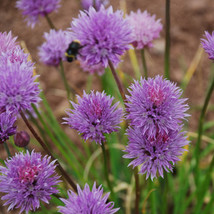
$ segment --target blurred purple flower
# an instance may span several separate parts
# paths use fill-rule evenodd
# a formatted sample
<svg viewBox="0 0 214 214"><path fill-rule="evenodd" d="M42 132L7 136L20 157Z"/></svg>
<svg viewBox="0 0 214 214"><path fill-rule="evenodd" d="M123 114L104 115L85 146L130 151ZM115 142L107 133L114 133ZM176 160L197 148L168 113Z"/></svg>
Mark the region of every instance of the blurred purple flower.
<svg viewBox="0 0 214 214"><path fill-rule="evenodd" d="M212 34L210 34L206 31L205 30L205 35L206 39L201 39L201 43L206 53L208 53L209 57L209 59L214 60L214 32L213 30Z"/></svg>
<svg viewBox="0 0 214 214"><path fill-rule="evenodd" d="M105 140L104 134L106 133L108 134L115 131L119 128L119 124L121 121L123 113L121 108L117 108L118 102L112 106L112 102L114 98L107 96L103 91L102 93L98 92L94 93L92 90L90 94L84 93L82 98L78 96L77 97L79 105L72 102L71 103L74 109L71 109L70 112L67 112L68 116L67 118L63 118L70 127L77 130L80 134L81 133L84 140L90 140L100 144Z"/></svg>
<svg viewBox="0 0 214 214"><path fill-rule="evenodd" d="M65 206L58 206L60 213L65 214L75 214L79 213L90 214L90 213L97 214L112 214L116 213L119 209L120 208L114 208L113 210L114 204L113 202L107 202L110 193L107 193L107 194L103 196L103 189L101 185L97 188L96 187L96 183L94 183L92 190L91 192L88 184L84 184L86 185L82 191L78 184L77 187L78 191L78 195L76 194L72 191L68 191L68 199L61 199L65 204Z"/></svg>
<svg viewBox="0 0 214 214"><path fill-rule="evenodd" d="M15 134L16 132L16 126L14 124L16 120L16 117L11 114L12 113L6 112L2 112L4 113L0 113L0 144L5 142L5 141L9 139L9 136L11 136Z"/></svg>
<svg viewBox="0 0 214 214"><path fill-rule="evenodd" d="M47 40L39 48L39 53L40 61L48 65L58 66L61 60L65 60L65 52L69 45L69 41L65 38L67 38L65 35L65 31L59 30L58 31L54 30L50 30L50 32L48 33L44 33L44 38Z"/></svg>
<svg viewBox="0 0 214 214"><path fill-rule="evenodd" d="M81 4L83 9L85 10L89 10L90 6L94 7L96 10L99 10L101 6L102 5L107 6L105 5L109 4L109 0L81 0Z"/></svg>
<svg viewBox="0 0 214 214"><path fill-rule="evenodd" d="M142 49L147 46L150 47L152 47L152 41L160 36L160 31L161 31L163 27L161 23L160 24L160 19L156 20L155 21L156 16L155 15L151 16L147 11L141 12L141 10L139 8L138 11L136 13L132 12L127 17L127 19L129 23L129 25L133 26L132 42L133 46L137 49Z"/></svg>
<svg viewBox="0 0 214 214"><path fill-rule="evenodd" d="M31 109L31 105L32 103L37 104L40 100L39 96L40 90L38 86L39 83L35 81L38 76L33 76L33 66L27 66L29 65L25 63L21 63L23 64L7 62L9 63L5 64L0 63L0 77L1 81L0 88L0 109L5 109L6 111L10 111L15 113L15 114L19 112L21 110Z"/></svg>
<svg viewBox="0 0 214 214"><path fill-rule="evenodd" d="M76 39L80 41L80 42L83 47L80 49L78 57L82 63L82 67L86 66L85 70L91 69L93 71L97 69L97 67L101 68L100 73L108 66L108 60L111 60L115 67L120 61L120 57L124 52L130 48L131 39L131 35L132 29L128 23L123 17L123 12L119 10L114 13L112 7L106 9L102 5L99 11L97 11L92 7L89 8L89 11L81 11L79 17L73 20L71 24L71 28L69 30L68 35L71 41Z"/></svg>
<svg viewBox="0 0 214 214"><path fill-rule="evenodd" d="M148 78L148 80L142 79L139 82L135 81L128 90L131 96L126 96L128 102L126 103L127 109L127 119L130 119L131 125L138 128L141 128L142 133L155 138L158 133L162 135L167 134L171 130L179 130L182 122L185 118L190 115L185 113L189 107L185 103L187 99L180 98L182 94L182 90L178 88L175 84L165 79L158 75L154 78Z"/></svg>
<svg viewBox="0 0 214 214"><path fill-rule="evenodd" d="M179 156L181 156L184 151L186 151L183 147L189 143L184 135L185 135L185 132L180 132L180 130L176 131L169 131L168 134L158 134L156 138L152 138L147 136L143 134L141 130L137 128L129 128L127 132L129 140L128 146L126 148L125 152L128 152L122 157L126 158L133 159L128 166L132 165L134 167L132 168L142 165L139 174L146 174L146 180L150 176L152 180L157 177L157 171L159 176L163 177L163 169L167 172L172 171L175 162L179 161Z"/></svg>
<svg viewBox="0 0 214 214"><path fill-rule="evenodd" d="M59 183L59 176L56 175L55 171L56 165L54 165L55 161L50 162L51 158L46 156L42 158L41 154L32 151L31 155L27 150L27 154L18 153L13 157L5 161L6 167L0 166L0 192L4 193L6 194L0 198L6 201L3 205L9 205L8 210L11 210L15 208L20 208L20 213L25 211L27 214L30 210L34 211L40 207L40 200L48 204L52 194L59 193L55 186Z"/></svg>
<svg viewBox="0 0 214 214"><path fill-rule="evenodd" d="M60 7L59 2L60 4L60 0L22 0L18 0L16 3L16 7L22 11L23 16L26 16L26 20L29 26L30 24L32 28L33 28L38 20L39 16L44 16L52 12L53 11L55 11Z"/></svg>

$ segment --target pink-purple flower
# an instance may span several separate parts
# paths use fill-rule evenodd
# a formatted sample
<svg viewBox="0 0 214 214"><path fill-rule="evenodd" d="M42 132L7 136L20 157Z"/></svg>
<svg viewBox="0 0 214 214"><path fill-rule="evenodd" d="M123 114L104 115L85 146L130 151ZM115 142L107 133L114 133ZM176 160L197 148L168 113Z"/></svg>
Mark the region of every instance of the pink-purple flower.
<svg viewBox="0 0 214 214"><path fill-rule="evenodd" d="M201 39L201 43L206 53L208 53L209 57L209 59L214 60L214 32L213 30L212 34L210 34L206 31L205 30L205 35L206 39Z"/></svg>
<svg viewBox="0 0 214 214"><path fill-rule="evenodd" d="M156 16L154 15L149 15L151 14L146 11L142 12L141 11L139 8L138 10L135 14L135 12L131 12L130 15L127 16L127 19L129 23L129 25L133 26L132 41L133 46L137 49L142 49L145 47L152 47L152 43L154 39L158 38L160 35L160 31L161 31L163 27L161 23L160 24L160 19L156 20Z"/></svg>
<svg viewBox="0 0 214 214"><path fill-rule="evenodd" d="M83 97L77 96L78 104L71 102L74 108L67 112L68 117L64 119L68 125L72 128L77 130L81 135L84 140L88 140L93 141L100 144L105 140L105 134L109 134L112 132L117 131L122 118L123 112L121 108L117 108L118 103L112 105L114 98L106 95L104 92L100 93L101 92L96 92L91 91L91 93L87 95L84 91Z"/></svg>
<svg viewBox="0 0 214 214"><path fill-rule="evenodd" d="M9 62L5 64L1 63L0 64L0 77L1 81L0 88L0 109L5 109L6 111L10 111L16 114L17 113L21 110L22 111L31 109L31 104L37 104L40 100L39 95L40 91L39 86L38 88L39 83L35 81L38 76L33 76L33 66L29 65L25 63L13 63Z"/></svg>
<svg viewBox="0 0 214 214"><path fill-rule="evenodd" d="M58 206L60 213L65 214L81 214L79 213L86 214L92 214L90 213L97 214L112 214L116 213L119 209L120 208L113 208L115 203L111 202L107 202L110 193L108 193L103 196L103 189L101 185L97 188L96 187L96 183L94 183L92 190L91 192L88 184L84 184L86 185L82 191L78 184L77 187L78 191L78 195L72 191L68 191L68 199L60 199L64 202L65 206Z"/></svg>
<svg viewBox="0 0 214 214"><path fill-rule="evenodd" d="M1 33L0 31L0 57L3 54L5 54L10 51L15 49L16 45L17 45L16 40L18 38L14 37L13 39L12 35L11 30L8 34L7 32Z"/></svg>
<svg viewBox="0 0 214 214"><path fill-rule="evenodd" d="M22 11L23 16L26 16L26 20L29 26L30 24L32 28L33 28L38 20L39 16L44 16L52 12L57 10L60 6L60 0L18 0L16 4L16 7Z"/></svg>
<svg viewBox="0 0 214 214"><path fill-rule="evenodd" d="M186 116L190 116L185 113L189 108L185 98L181 98L182 94L182 90L176 86L176 84L164 79L159 75L154 78L142 79L142 77L140 81L136 81L132 84L128 90L130 94L129 97L127 94L127 104L126 102L127 110L127 117L130 121L130 124L134 127L140 128L143 134L149 137L156 138L159 134L163 135L168 134L170 130L174 131L179 130L182 123Z"/></svg>
<svg viewBox="0 0 214 214"><path fill-rule="evenodd" d="M55 171L56 166L54 161L51 162L51 158L46 156L42 157L40 153L32 151L31 153L27 152L26 154L22 153L18 153L14 156L4 162L6 166L0 166L0 192L5 194L0 198L5 201L4 206L9 205L8 210L11 210L15 208L20 208L20 213L25 211L27 213L30 211L34 211L40 207L40 200L48 204L52 194L58 193L56 186L60 181L58 176Z"/></svg>
<svg viewBox="0 0 214 214"><path fill-rule="evenodd" d="M134 167L141 166L139 173L142 174L146 174L146 180L150 176L152 180L159 176L164 177L163 171L165 170L167 172L172 171L174 165L179 159L179 158L185 150L183 147L189 143L185 136L185 132L181 132L180 130L174 131L170 131L166 134L165 132L164 134L158 133L155 138L149 137L143 134L139 128L134 127L128 129L127 133L129 140L128 145L125 151L127 154L122 157L132 159L132 160L128 166L132 165L134 169Z"/></svg>
<svg viewBox="0 0 214 214"><path fill-rule="evenodd" d="M9 112L4 112L0 113L0 144L6 142L6 140L8 140L10 136L14 135L16 132L16 128L15 124L16 118L14 115Z"/></svg>
<svg viewBox="0 0 214 214"><path fill-rule="evenodd" d="M92 7L89 8L89 11L81 11L79 17L73 20L71 24L71 28L69 29L68 36L70 36L70 40L79 40L82 46L79 52L78 59L82 65L83 69L92 72L96 71L101 74L108 65L108 62L110 59L115 66L121 61L120 57L124 52L130 48L132 27L131 28L126 19L123 18L123 12L119 10L114 13L112 7L106 9L102 5L99 11L97 11Z"/></svg>
<svg viewBox="0 0 214 214"><path fill-rule="evenodd" d="M57 31L52 29L49 33L44 33L44 37L46 41L39 47L39 53L40 61L48 65L58 66L61 60L65 60L65 54L67 47L68 49L69 41L65 38L67 38L65 35L65 31L59 30Z"/></svg>

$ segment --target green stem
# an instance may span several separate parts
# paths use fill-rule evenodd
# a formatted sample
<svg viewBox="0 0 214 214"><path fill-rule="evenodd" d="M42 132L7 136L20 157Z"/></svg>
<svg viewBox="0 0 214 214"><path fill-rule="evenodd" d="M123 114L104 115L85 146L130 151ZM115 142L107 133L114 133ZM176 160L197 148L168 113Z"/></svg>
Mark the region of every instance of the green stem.
<svg viewBox="0 0 214 214"><path fill-rule="evenodd" d="M60 63L60 69L59 69L64 85L67 93L67 97L69 101L70 99L70 88L67 81L64 70L63 62L61 60Z"/></svg>
<svg viewBox="0 0 214 214"><path fill-rule="evenodd" d="M198 136L195 149L195 155L194 153L196 160L195 177L196 186L198 184L199 172L199 164L200 154L200 150L201 140L203 132L203 124L206 112L209 102L210 99L214 88L214 76L213 79L209 89L207 93L203 107L201 113L199 120L198 131Z"/></svg>
<svg viewBox="0 0 214 214"><path fill-rule="evenodd" d="M62 167L58 161L54 157L47 146L46 145L36 132L32 126L30 124L22 111L20 111L20 114L23 120L33 135L40 144L45 151L51 158L52 160L56 160L56 164L58 169L59 169L62 175L67 181L74 190L76 193L77 191L77 187L73 180L71 179L67 173Z"/></svg>
<svg viewBox="0 0 214 214"><path fill-rule="evenodd" d="M145 50L143 49L141 49L141 53L142 63L144 72L144 76L146 80L148 77L147 68L145 56Z"/></svg>
<svg viewBox="0 0 214 214"><path fill-rule="evenodd" d="M109 188L111 193L111 195L114 201L115 198L115 195L110 181L109 179L108 166L107 159L107 155L104 143L102 142L101 148L102 148L103 155L104 159L104 165L105 177Z"/></svg>
<svg viewBox="0 0 214 214"><path fill-rule="evenodd" d="M51 29L55 29L56 31L56 28L51 20L48 15L47 13L45 16L45 17Z"/></svg>
<svg viewBox="0 0 214 214"><path fill-rule="evenodd" d="M139 214L139 209L140 193L140 189L139 178L138 169L136 166L134 170L135 182L135 214Z"/></svg>
<svg viewBox="0 0 214 214"><path fill-rule="evenodd" d="M125 94L123 86L117 74L113 64L109 59L108 62L108 63L113 75L118 87L120 93L124 101L125 101Z"/></svg>
<svg viewBox="0 0 214 214"><path fill-rule="evenodd" d="M166 0L165 17L166 26L165 29L166 33L165 38L165 57L164 61L165 67L165 78L170 79L170 0Z"/></svg>
<svg viewBox="0 0 214 214"><path fill-rule="evenodd" d="M4 147L8 155L8 157L11 157L11 154L8 146L6 141L2 144L4 144Z"/></svg>

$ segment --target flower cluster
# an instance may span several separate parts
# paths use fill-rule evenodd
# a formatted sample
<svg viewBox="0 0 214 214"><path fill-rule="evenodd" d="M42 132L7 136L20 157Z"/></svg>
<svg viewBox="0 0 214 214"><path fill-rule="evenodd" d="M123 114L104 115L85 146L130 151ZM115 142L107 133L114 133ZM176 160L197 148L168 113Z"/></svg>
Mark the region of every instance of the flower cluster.
<svg viewBox="0 0 214 214"><path fill-rule="evenodd" d="M152 41L157 38L158 38L163 27L161 23L160 24L160 19L156 20L155 21L156 16L155 15L151 16L147 11L141 12L140 8L136 13L132 12L127 17L127 19L129 23L129 25L133 26L132 42L133 46L137 49L142 49L145 47L151 47L152 45Z"/></svg>
<svg viewBox="0 0 214 214"><path fill-rule="evenodd" d="M107 193L104 197L103 194L103 190L101 184L97 189L96 187L96 183L94 183L92 190L91 192L87 183L82 191L78 184L77 187L78 191L78 195L71 191L68 191L68 199L61 199L65 204L65 206L59 206L60 213L65 214L72 214L83 213L87 214L91 213L95 214L112 214L116 213L119 209L120 208L113 208L115 203L111 202L107 202L110 193Z"/></svg>
<svg viewBox="0 0 214 214"><path fill-rule="evenodd" d="M185 149L182 148L189 143L184 135L184 132L174 131L170 131L166 134L159 134L154 138L149 137L146 135L144 135L140 129L135 127L136 128L129 128L127 132L129 140L129 143L125 150L128 154L123 155L124 158L135 159L130 162L129 166L131 165L135 167L143 164L141 168L139 173L146 174L146 180L150 176L152 180L157 176L157 172L163 178L163 169L168 172L169 170L172 171L174 163L177 162Z"/></svg>
<svg viewBox="0 0 214 214"><path fill-rule="evenodd" d="M127 96L127 110L128 112L127 119L131 119L130 120L131 125L136 127L141 128L143 134L146 134L150 137L155 137L158 133L162 134L168 134L169 130L179 130L181 124L184 117L189 116L185 113L189 107L185 103L187 99L181 98L182 92L176 85L168 80L165 80L159 75L154 78L148 78L148 80L142 79L138 82L137 80L129 89L130 96Z"/></svg>
<svg viewBox="0 0 214 214"><path fill-rule="evenodd" d="M90 6L92 6L97 10L99 10L101 6L102 5L106 6L109 2L109 0L81 0L81 4L83 9L85 10L89 10Z"/></svg>
<svg viewBox="0 0 214 214"><path fill-rule="evenodd" d="M185 133L181 132L183 120L189 115L185 113L188 109L188 105L185 103L187 99L181 98L182 92L177 86L169 81L164 79L160 76L156 76L155 78L148 78L148 80L142 79L138 82L137 80L129 89L130 96L127 96L127 119L129 119L131 127L128 128L129 143L125 150L128 154L124 155L125 158L135 158L129 165L133 165L135 167L142 164L140 172L142 174L147 173L147 179L150 175L152 180L157 176L157 171L163 178L163 169L167 171L172 169L171 163L172 164L179 160L178 156L180 156L184 150L183 147L189 143L184 135Z"/></svg>
<svg viewBox="0 0 214 214"><path fill-rule="evenodd" d="M15 118L11 113L3 112L1 113L0 114L0 144L5 142L5 141L9 139L9 136L11 136L15 134L16 132L16 126L14 124L16 120L16 116Z"/></svg>
<svg viewBox="0 0 214 214"><path fill-rule="evenodd" d="M87 13L82 11L77 19L74 19L69 30L68 34L72 40L78 39L82 46L78 58L84 70L92 72L92 73L96 71L101 74L108 65L109 60L116 66L120 61L120 57L124 52L130 48L132 30L126 19L124 19L122 11L113 12L112 6L107 9L105 9L102 5L100 9L98 12L92 6Z"/></svg>
<svg viewBox="0 0 214 214"><path fill-rule="evenodd" d="M27 24L32 26L33 28L38 20L39 16L44 16L52 12L53 11L55 11L60 7L59 2L60 4L60 0L22 0L18 0L16 4L16 7L22 11L23 16L27 16L26 18Z"/></svg>
<svg viewBox="0 0 214 214"><path fill-rule="evenodd" d="M0 41L5 44L0 53L0 77L1 81L0 88L0 109L3 109L8 112L12 112L16 114L21 110L31 109L31 104L33 103L37 104L40 100L39 96L40 90L38 86L38 82L35 82L37 76L33 76L33 71L34 67L32 62L28 61L28 54L25 54L19 45L15 44L15 37L14 40L11 36L11 33L8 34L4 33L0 35ZM3 52L5 48L6 52Z"/></svg>
<svg viewBox="0 0 214 214"><path fill-rule="evenodd" d="M42 158L41 154L36 152L32 151L32 153L27 152L26 154L18 153L13 157L5 161L6 167L0 166L0 192L5 194L1 199L6 201L3 205L9 205L8 210L11 210L15 208L20 208L20 213L24 211L27 213L31 210L35 211L36 209L40 207L40 200L46 203L50 200L52 194L59 193L55 186L60 182L59 177L55 173L55 161L50 162L50 157L46 156Z"/></svg>
<svg viewBox="0 0 214 214"><path fill-rule="evenodd" d="M61 30L59 30L57 31L52 29L49 33L44 33L44 38L47 40L39 48L39 53L40 61L48 65L58 66L61 60L65 60L65 52L68 47L69 43L70 42L66 39L65 32Z"/></svg>
<svg viewBox="0 0 214 214"><path fill-rule="evenodd" d="M92 90L90 94L84 93L82 98L78 96L77 98L79 104L71 103L74 109L71 109L70 112L67 112L69 118L64 118L66 122L70 127L79 131L82 135L83 139L88 140L94 141L100 144L105 140L104 134L106 133L108 134L115 131L119 128L119 123L121 122L122 114L122 108L117 108L118 102L112 106L113 98L106 95L103 91L102 93L98 92L94 93Z"/></svg>
<svg viewBox="0 0 214 214"><path fill-rule="evenodd" d="M214 60L214 32L213 30L212 34L209 34L206 30L205 33L206 39L201 39L201 42L203 47L208 54L209 55L209 59Z"/></svg>

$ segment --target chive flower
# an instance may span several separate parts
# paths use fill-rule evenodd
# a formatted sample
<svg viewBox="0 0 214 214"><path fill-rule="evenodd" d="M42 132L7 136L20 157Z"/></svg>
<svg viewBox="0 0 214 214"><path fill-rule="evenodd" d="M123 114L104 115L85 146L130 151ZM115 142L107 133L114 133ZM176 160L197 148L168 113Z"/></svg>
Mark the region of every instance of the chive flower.
<svg viewBox="0 0 214 214"><path fill-rule="evenodd" d="M127 14L127 19L129 23L129 25L133 26L132 42L133 46L137 49L142 49L145 47L152 47L152 43L154 39L158 38L160 35L160 31L161 31L163 27L161 23L160 24L160 19L156 20L156 16L154 15L152 15L146 11L142 12L141 11L139 8L138 11L136 13L132 11L131 12L128 16Z"/></svg>
<svg viewBox="0 0 214 214"><path fill-rule="evenodd" d="M69 117L63 118L70 127L77 130L81 135L84 140L88 140L93 141L100 144L105 140L105 134L110 134L110 133L118 130L122 117L123 113L122 108L117 108L118 103L112 105L114 98L106 95L103 91L102 93L98 92L91 91L90 94L83 93L83 97L77 96L78 104L71 102L74 108L67 112L68 116Z"/></svg>
<svg viewBox="0 0 214 214"><path fill-rule="evenodd" d="M176 86L176 84L169 81L170 80L164 79L159 75L154 78L148 78L148 80L140 78L140 81L136 81L132 84L128 90L130 94L126 96L127 100L126 106L127 106L127 117L130 121L131 126L138 128L140 128L143 134L153 138L160 134L163 135L168 134L170 130L174 131L179 130L182 123L185 118L190 115L184 113L189 109L188 104L186 104L186 98L181 98L182 94L182 90Z"/></svg>
<svg viewBox="0 0 214 214"><path fill-rule="evenodd" d="M209 35L209 32L205 31L205 35L206 39L201 39L201 43L206 53L208 53L209 57L209 59L214 60L214 30L211 35L210 33Z"/></svg>
<svg viewBox="0 0 214 214"><path fill-rule="evenodd" d="M16 114L17 113L21 110L22 111L31 109L31 105L32 103L37 104L40 100L39 96L40 90L38 86L39 83L35 81L38 76L33 76L33 66L30 65L25 63L13 63L9 62L5 64L4 63L0 63L0 77L1 81L0 88L0 109L5 109L6 111L10 111Z"/></svg>
<svg viewBox="0 0 214 214"><path fill-rule="evenodd" d="M123 18L123 12L119 10L113 12L112 6L106 9L102 5L100 9L101 10L97 11L91 6L87 12L83 11L80 12L79 17L74 19L71 24L71 28L68 29L68 35L71 39L69 40L79 40L82 46L80 50L78 55L78 59L82 65L83 69L90 72L96 72L102 73L107 66L108 68L108 63L109 59L115 66L121 61L120 56L124 54L126 50L130 48L132 28L131 28L126 19Z"/></svg>
<svg viewBox="0 0 214 214"><path fill-rule="evenodd" d="M15 124L16 118L14 115L9 112L4 112L0 113L0 144L6 142L6 140L8 140L10 136L14 135L16 132L16 128Z"/></svg>
<svg viewBox="0 0 214 214"><path fill-rule="evenodd" d="M0 190L4 195L0 198L5 201L4 206L9 205L8 211L16 208L20 208L20 213L24 212L34 211L40 207L40 200L48 204L52 194L59 193L55 186L60 182L59 177L55 172L56 165L54 165L56 161L50 161L51 158L47 156L42 157L40 153L37 153L33 151L29 154L28 150L26 154L22 153L17 153L11 158L6 160L5 163L6 166L0 166Z"/></svg>
<svg viewBox="0 0 214 214"><path fill-rule="evenodd" d="M60 0L22 0L18 0L16 3L16 7L22 11L23 16L26 16L26 20L28 25L29 25L33 28L38 21L39 16L41 16L43 17L54 11L58 11L57 10L60 6Z"/></svg>
<svg viewBox="0 0 214 214"><path fill-rule="evenodd" d="M95 182L92 189L90 192L90 188L88 184L84 184L86 185L82 191L79 185L77 185L78 194L77 194L72 191L68 191L68 199L60 199L64 202L65 206L58 206L60 213L65 214L75 214L79 213L88 214L94 213L92 214L112 214L116 213L119 209L120 208L113 208L115 203L111 202L107 202L110 193L108 193L103 196L103 189L101 185L97 188L96 189L96 184Z"/></svg>
<svg viewBox="0 0 214 214"><path fill-rule="evenodd" d="M61 60L65 60L65 54L67 47L68 49L69 42L66 38L65 31L59 30L58 31L51 29L49 33L45 32L44 35L43 35L46 41L39 47L39 53L40 61L41 61L47 65L58 66Z"/></svg>
<svg viewBox="0 0 214 214"><path fill-rule="evenodd" d="M150 176L152 180L159 176L164 177L163 171L165 170L166 172L173 171L173 167L176 162L180 160L179 158L186 149L182 148L190 142L186 139L185 132L181 132L180 130L174 131L170 131L166 134L165 132L164 134L158 133L155 138L153 138L143 134L139 128L129 128L127 132L129 141L125 151L124 152L128 153L122 157L132 159L128 166L132 165L134 167L141 166L140 169L139 174L146 174L146 180Z"/></svg>

